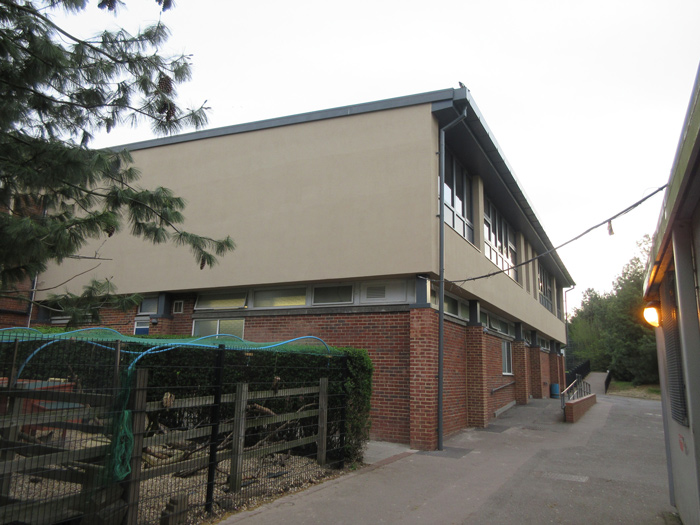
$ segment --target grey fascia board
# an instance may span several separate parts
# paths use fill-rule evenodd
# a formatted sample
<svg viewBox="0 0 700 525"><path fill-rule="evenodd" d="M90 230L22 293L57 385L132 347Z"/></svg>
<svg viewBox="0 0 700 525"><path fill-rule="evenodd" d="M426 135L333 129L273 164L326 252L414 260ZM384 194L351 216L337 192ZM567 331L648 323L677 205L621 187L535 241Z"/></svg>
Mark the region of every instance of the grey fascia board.
<svg viewBox="0 0 700 525"><path fill-rule="evenodd" d="M125 149L132 151L145 149L224 136L285 126L367 113L443 101L452 104L454 99L459 97L461 89L457 90L450 88L447 89L364 103L263 120L182 134L168 137L137 142L114 147L110 149L118 150Z"/></svg>

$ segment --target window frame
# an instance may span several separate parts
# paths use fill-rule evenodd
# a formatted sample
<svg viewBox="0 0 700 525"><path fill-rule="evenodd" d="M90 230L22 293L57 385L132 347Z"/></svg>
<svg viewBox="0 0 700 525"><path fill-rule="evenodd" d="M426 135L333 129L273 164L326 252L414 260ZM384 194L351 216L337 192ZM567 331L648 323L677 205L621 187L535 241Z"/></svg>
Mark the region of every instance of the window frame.
<svg viewBox="0 0 700 525"><path fill-rule="evenodd" d="M327 285L311 286L311 302L312 306L342 305L349 305L354 303L355 299L355 286L351 284L340 284L336 285ZM350 301L338 301L324 302L316 300L316 290L320 289L337 288L350 288Z"/></svg>
<svg viewBox="0 0 700 525"><path fill-rule="evenodd" d="M137 315L157 315L159 306L159 296L155 295L150 295L148 296L144 296L139 306L137 311ZM155 309L151 310L143 310L143 306L145 302L155 300Z"/></svg>
<svg viewBox="0 0 700 525"><path fill-rule="evenodd" d="M245 309L247 306L249 298L249 294L247 290L241 291L218 292L212 293L199 293L197 296L194 307L194 311L213 310L228 310ZM200 303L201 299L205 297L212 298L218 297L223 298L227 296L232 297L232 301L234 296L240 296L243 295L243 304L239 306L202 306Z"/></svg>
<svg viewBox="0 0 700 525"><path fill-rule="evenodd" d="M502 375L514 375L513 371L512 352L512 342L508 340L502 340L501 348L502 352Z"/></svg>
<svg viewBox="0 0 700 525"><path fill-rule="evenodd" d="M134 324L134 328L133 335L149 335L150 329L151 324L150 319L135 319ZM144 330L145 328L145 332L141 331L140 333L138 330ZM137 326L145 324L145 326Z"/></svg>
<svg viewBox="0 0 700 525"><path fill-rule="evenodd" d="M198 318L192 320L192 333L191 331L193 337L207 337L221 334L220 328L222 321L241 321L242 325L241 331L241 335L233 334L229 335L234 335L243 339L245 332L245 318L229 317L221 317L219 318ZM215 321L216 323L216 334L197 335L195 334L196 322L206 322Z"/></svg>
<svg viewBox="0 0 700 525"><path fill-rule="evenodd" d="M473 244L474 236L472 181L468 172L451 151L447 150L445 154L445 187L444 191L445 223L461 236ZM458 195L457 189L461 190Z"/></svg>
<svg viewBox="0 0 700 525"><path fill-rule="evenodd" d="M553 289L554 285L552 276L543 265L538 263L538 280L539 302L549 311L554 314L554 303L553 299L554 295Z"/></svg>
<svg viewBox="0 0 700 525"><path fill-rule="evenodd" d="M484 200L484 254L487 258L507 275L516 282L519 282L517 238L518 233L503 216L491 201L491 200L485 197Z"/></svg>

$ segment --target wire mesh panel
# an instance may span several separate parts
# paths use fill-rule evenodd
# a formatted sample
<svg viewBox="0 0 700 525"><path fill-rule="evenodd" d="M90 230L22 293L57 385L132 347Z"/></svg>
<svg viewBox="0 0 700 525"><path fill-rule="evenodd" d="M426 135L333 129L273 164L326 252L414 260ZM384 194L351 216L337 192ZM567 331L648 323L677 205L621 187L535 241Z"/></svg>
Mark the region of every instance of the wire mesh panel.
<svg viewBox="0 0 700 525"><path fill-rule="evenodd" d="M76 523L134 523L195 523L215 513L245 508L269 498L314 483L336 472L343 460L344 418L344 356L315 341L318 345L248 343L236 338L216 337L185 341L173 340L146 341L103 331L45 336L16 330L0 331L0 365L3 376L0 392L0 419L3 437L0 461L0 523L57 523L72 520Z"/></svg>

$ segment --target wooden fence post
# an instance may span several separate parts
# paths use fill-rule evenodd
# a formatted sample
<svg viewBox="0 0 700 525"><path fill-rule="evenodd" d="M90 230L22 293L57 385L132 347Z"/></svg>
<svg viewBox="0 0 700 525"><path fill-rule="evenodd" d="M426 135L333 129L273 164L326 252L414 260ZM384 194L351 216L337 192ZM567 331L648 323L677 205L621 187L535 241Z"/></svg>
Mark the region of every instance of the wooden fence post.
<svg viewBox="0 0 700 525"><path fill-rule="evenodd" d="M17 376L17 359L19 340L15 340L11 371L7 386L8 396L8 405L6 413L10 415L13 420L19 418L23 400L19 398L12 397L9 393L16 388ZM5 440L10 443L16 442L19 434L19 425L15 424L6 428L2 434ZM9 498L9 492L11 484L11 478L12 474L8 472L7 474L0 476L0 495ZM0 458L3 461L11 461L15 455L12 448L9 448L2 451ZM9 445L9 447L13 447L16 445Z"/></svg>
<svg viewBox="0 0 700 525"><path fill-rule="evenodd" d="M328 377L324 378L321 378L319 382L319 408L317 446L317 460L320 466L324 466L326 462L326 448L327 426L328 396Z"/></svg>
<svg viewBox="0 0 700 525"><path fill-rule="evenodd" d="M125 480L125 500L128 506L127 513L123 521L124 525L137 525L138 507L143 443L145 431L148 373L147 369L136 369L136 375L129 402L129 409L132 415L133 446L130 465L132 470Z"/></svg>
<svg viewBox="0 0 700 525"><path fill-rule="evenodd" d="M240 491L242 483L243 465L243 455L245 439L246 421L246 410L248 394L248 383L238 383L236 386L236 392L234 414L234 437L232 441L232 453L230 479L230 491L235 492Z"/></svg>

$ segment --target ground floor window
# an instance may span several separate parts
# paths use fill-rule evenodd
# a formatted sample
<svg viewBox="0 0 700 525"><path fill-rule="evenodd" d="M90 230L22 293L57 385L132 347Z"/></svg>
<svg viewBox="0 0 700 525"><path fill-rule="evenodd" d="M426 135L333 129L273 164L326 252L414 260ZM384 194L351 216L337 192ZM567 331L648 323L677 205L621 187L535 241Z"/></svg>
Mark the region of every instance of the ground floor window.
<svg viewBox="0 0 700 525"><path fill-rule="evenodd" d="M220 334L234 335L243 339L244 325L244 319L196 319L193 323L193 336L201 337L206 336Z"/></svg>
<svg viewBox="0 0 700 525"><path fill-rule="evenodd" d="M502 373L511 375L513 374L512 361L512 343L509 341L502 341Z"/></svg>
<svg viewBox="0 0 700 525"><path fill-rule="evenodd" d="M136 320L134 327L134 335L149 335L150 320Z"/></svg>

